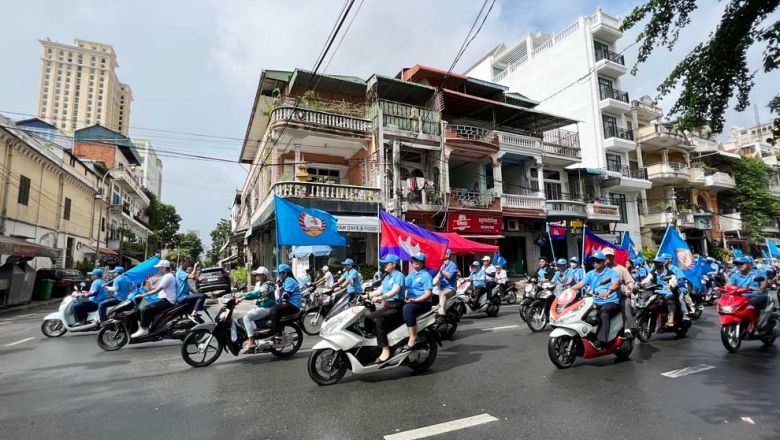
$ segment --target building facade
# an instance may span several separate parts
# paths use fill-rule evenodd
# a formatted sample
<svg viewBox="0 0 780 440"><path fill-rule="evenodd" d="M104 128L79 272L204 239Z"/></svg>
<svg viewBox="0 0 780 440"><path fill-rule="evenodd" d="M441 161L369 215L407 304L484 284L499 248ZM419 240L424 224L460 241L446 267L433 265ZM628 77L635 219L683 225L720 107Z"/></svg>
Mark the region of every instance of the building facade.
<svg viewBox="0 0 780 440"><path fill-rule="evenodd" d="M47 40L41 40L41 68L37 106L37 116L69 134L84 127L99 124L126 135L128 131L132 98L132 91L129 85L120 82L116 74L116 69L119 65L115 51L111 45L76 39L72 45Z"/></svg>
<svg viewBox="0 0 780 440"><path fill-rule="evenodd" d="M733 127L729 130L728 139L726 146L729 149L735 149L747 145L757 143L764 143L777 145L778 138L774 136L775 122L769 122L748 128L740 127Z"/></svg>
<svg viewBox="0 0 780 440"><path fill-rule="evenodd" d="M149 140L133 139L132 141L136 148L141 159L142 175L142 186L155 195L159 201L161 196L163 173L163 163Z"/></svg>

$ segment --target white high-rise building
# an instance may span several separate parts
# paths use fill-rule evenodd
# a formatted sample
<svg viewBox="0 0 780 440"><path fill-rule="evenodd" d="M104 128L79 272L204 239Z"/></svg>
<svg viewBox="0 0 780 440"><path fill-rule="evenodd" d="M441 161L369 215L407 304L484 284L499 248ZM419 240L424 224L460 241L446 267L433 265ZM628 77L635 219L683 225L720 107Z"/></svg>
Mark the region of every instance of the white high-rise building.
<svg viewBox="0 0 780 440"><path fill-rule="evenodd" d="M156 196L159 201L161 197L161 193L163 173L163 164L149 140L133 139L132 142L136 147L141 159L141 163L143 180L142 182L144 187Z"/></svg>

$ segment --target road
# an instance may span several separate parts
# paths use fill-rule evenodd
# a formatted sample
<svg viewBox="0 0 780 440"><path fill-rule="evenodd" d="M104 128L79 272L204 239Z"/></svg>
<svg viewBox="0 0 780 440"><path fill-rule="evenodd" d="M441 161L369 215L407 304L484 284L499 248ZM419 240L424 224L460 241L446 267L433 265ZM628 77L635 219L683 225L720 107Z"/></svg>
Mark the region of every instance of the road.
<svg viewBox="0 0 780 440"><path fill-rule="evenodd" d="M615 364L613 356L582 362L567 370L557 370L547 358L547 332L533 334L519 321L516 306L504 307L497 318L465 317L454 341L446 342L430 372L414 376L405 368L359 377L348 375L339 384L321 388L309 379L306 369L308 350L318 338L307 338L300 353L290 360L277 360L269 355L236 358L225 354L210 368L192 369L181 360L177 342L164 342L126 347L117 352L102 352L95 343L95 334L68 334L56 340L43 337L39 329L44 310L0 318L0 439L189 439L212 438L255 439L407 439L440 433L432 438L463 439L594 439L623 438L654 439L780 439L780 387L776 373L780 367L780 348L761 349L759 342L746 342L738 354L728 354L720 343L715 311L709 308L683 341L663 335L646 344L638 343L630 361Z"/></svg>

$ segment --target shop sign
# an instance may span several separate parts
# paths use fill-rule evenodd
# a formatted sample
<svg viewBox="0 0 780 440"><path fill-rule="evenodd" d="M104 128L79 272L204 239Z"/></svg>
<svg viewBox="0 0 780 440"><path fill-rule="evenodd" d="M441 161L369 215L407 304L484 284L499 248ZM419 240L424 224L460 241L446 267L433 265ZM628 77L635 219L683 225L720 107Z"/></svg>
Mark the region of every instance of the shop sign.
<svg viewBox="0 0 780 440"><path fill-rule="evenodd" d="M378 217L356 216L336 216L337 222L337 229L339 232L358 233L371 233L375 234L379 232Z"/></svg>
<svg viewBox="0 0 780 440"><path fill-rule="evenodd" d="M472 214L450 214L448 218L448 231L452 232L463 233L490 234L501 234L501 230L503 223L501 216Z"/></svg>

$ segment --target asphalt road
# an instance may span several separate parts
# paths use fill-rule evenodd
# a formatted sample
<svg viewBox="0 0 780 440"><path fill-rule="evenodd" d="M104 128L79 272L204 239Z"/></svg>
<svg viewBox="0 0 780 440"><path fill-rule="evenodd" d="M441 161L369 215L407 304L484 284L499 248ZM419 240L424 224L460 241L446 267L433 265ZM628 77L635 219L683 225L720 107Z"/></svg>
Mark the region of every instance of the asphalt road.
<svg viewBox="0 0 780 440"><path fill-rule="evenodd" d="M532 334L519 320L516 307L503 307L498 318L465 317L454 341L446 342L430 372L414 376L405 368L357 377L349 374L338 384L322 388L309 379L306 369L308 350L318 338L307 338L300 353L290 360L277 360L268 354L236 358L225 354L210 368L192 369L180 359L178 343L168 341L127 347L117 352L104 352L97 347L94 334L68 334L58 339L45 339L39 329L44 310L0 318L0 439L189 439L212 438L253 439L276 438L319 439L405 439L449 431L429 438L556 439L780 439L780 346L762 350L760 342L745 342L739 354L728 354L720 344L716 313L710 308L683 341L663 335L646 344L638 343L629 361L616 364L612 356L579 363L569 370L557 370L547 358L547 332ZM691 374L674 378L661 374L690 367Z"/></svg>

